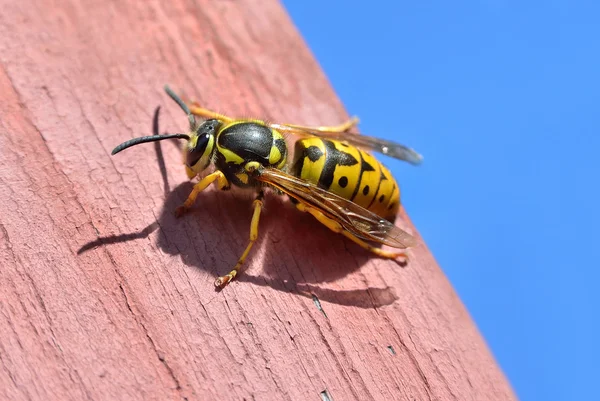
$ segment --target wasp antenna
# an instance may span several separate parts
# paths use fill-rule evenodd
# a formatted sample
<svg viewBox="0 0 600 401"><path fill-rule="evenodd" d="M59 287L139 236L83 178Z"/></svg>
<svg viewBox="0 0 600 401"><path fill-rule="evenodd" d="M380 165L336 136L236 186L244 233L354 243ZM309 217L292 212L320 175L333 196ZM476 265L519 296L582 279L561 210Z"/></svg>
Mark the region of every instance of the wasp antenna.
<svg viewBox="0 0 600 401"><path fill-rule="evenodd" d="M168 85L165 85L164 88L166 92L180 107L188 116L189 121L191 129L194 131L196 128L196 121L188 106L183 101Z"/></svg>
<svg viewBox="0 0 600 401"><path fill-rule="evenodd" d="M177 133L179 134L174 134L156 135L140 137L129 140L124 142L116 147L112 150L111 155L115 155L123 150L135 145L142 143L158 141L171 138L184 139L189 140L190 136L187 134Z"/></svg>
<svg viewBox="0 0 600 401"><path fill-rule="evenodd" d="M182 109L187 115L191 115L191 112L189 108L177 94L167 85L165 85L164 88L166 92Z"/></svg>

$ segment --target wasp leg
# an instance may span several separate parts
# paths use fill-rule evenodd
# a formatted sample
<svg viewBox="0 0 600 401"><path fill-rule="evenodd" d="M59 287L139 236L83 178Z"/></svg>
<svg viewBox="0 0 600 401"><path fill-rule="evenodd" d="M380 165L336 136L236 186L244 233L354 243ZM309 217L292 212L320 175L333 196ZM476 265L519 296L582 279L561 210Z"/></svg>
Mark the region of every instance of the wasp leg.
<svg viewBox="0 0 600 401"><path fill-rule="evenodd" d="M205 108L199 106L196 102L192 102L189 108L191 113L197 116L202 117L206 119L215 119L225 122L223 123L228 123L236 120L236 119L223 114L218 113Z"/></svg>
<svg viewBox="0 0 600 401"><path fill-rule="evenodd" d="M363 248L383 258L394 259L401 257L408 258L405 252L393 252L374 247L361 239L355 236L346 230L336 221L326 216L319 210L310 206L300 203L295 206L303 212L307 212L314 216L318 221L333 231L341 234L348 238Z"/></svg>
<svg viewBox="0 0 600 401"><path fill-rule="evenodd" d="M250 229L249 242L245 250L232 271L226 275L219 277L215 280L215 287L223 287L236 277L255 242L258 236L258 227L260 215L263 204L263 199L264 195L263 191L260 191L256 199L254 200L253 205L254 209Z"/></svg>
<svg viewBox="0 0 600 401"><path fill-rule="evenodd" d="M314 127L292 124L280 124L287 127L301 129L299 130L304 130L321 132L325 134L330 133L340 133L345 132L359 123L359 119L357 116L353 116L352 118L339 125L333 126L318 126Z"/></svg>
<svg viewBox="0 0 600 401"><path fill-rule="evenodd" d="M176 216L179 217L185 213L194 203L199 193L207 187L216 180L219 189L223 189L229 187L229 183L221 171L217 170L203 178L201 181L194 185L192 191L184 203L184 204L176 208L175 213Z"/></svg>

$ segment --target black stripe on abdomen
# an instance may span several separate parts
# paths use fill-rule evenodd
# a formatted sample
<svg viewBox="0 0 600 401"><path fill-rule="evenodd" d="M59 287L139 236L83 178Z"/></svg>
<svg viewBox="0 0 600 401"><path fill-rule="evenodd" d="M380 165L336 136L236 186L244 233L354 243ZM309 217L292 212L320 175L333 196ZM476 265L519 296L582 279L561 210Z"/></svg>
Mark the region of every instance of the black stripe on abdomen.
<svg viewBox="0 0 600 401"><path fill-rule="evenodd" d="M326 140L322 140L326 150L325 155L325 163L319 179L319 187L325 189L329 189L333 181L335 169L338 165L347 166L351 166L359 163L353 155L341 151L337 149L332 141Z"/></svg>

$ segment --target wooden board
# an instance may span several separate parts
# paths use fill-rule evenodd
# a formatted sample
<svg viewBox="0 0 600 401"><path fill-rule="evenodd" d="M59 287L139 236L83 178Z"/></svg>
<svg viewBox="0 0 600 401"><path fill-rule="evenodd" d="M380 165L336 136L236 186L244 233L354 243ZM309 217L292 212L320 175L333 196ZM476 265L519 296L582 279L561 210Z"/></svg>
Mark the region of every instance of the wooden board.
<svg viewBox="0 0 600 401"><path fill-rule="evenodd" d="M1 400L159 400L176 399L199 400L495 400L514 399L514 394L459 299L424 244L410 251L412 261L404 269L394 262L371 258L365 251L292 208L287 200L269 195L261 224L261 235L244 274L220 293L213 288L214 277L230 270L246 245L251 211L249 196L207 190L191 213L178 221L172 212L186 197L192 185L186 180L177 143L147 144L111 158L110 150L125 139L152 133L154 110L160 104L159 132L186 131L186 118L161 90L165 83L205 105L230 114L309 124L336 124L348 116L281 5L275 1L205 1L139 2L56 0L7 1L0 16L0 387ZM415 232L404 213L399 224Z"/></svg>

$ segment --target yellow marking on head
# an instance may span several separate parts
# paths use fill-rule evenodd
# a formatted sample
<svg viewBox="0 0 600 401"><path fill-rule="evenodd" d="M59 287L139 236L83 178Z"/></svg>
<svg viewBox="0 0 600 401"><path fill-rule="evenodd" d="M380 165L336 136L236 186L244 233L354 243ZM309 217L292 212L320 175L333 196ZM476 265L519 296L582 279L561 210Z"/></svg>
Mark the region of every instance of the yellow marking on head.
<svg viewBox="0 0 600 401"><path fill-rule="evenodd" d="M181 149L182 151L182 155L183 163L186 164L187 160L187 156L190 150L194 148L196 146L197 142L197 136L193 135L193 133L190 133L190 138L186 143Z"/></svg>
<svg viewBox="0 0 600 401"><path fill-rule="evenodd" d="M194 134L190 138L186 146L183 148L184 164L186 164L186 174L191 178L203 171L211 163L211 157L213 154L215 139L214 135L210 135L208 142L203 150L201 157L196 161L194 165L189 165L188 160L193 160L200 150L196 148L198 140L198 136Z"/></svg>
<svg viewBox="0 0 600 401"><path fill-rule="evenodd" d="M198 137L197 135L191 135L189 140L188 141L186 146L188 150L192 150L196 147L197 143Z"/></svg>

